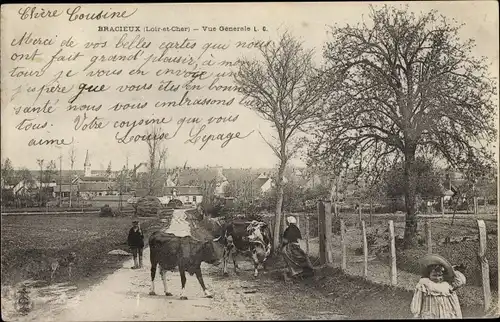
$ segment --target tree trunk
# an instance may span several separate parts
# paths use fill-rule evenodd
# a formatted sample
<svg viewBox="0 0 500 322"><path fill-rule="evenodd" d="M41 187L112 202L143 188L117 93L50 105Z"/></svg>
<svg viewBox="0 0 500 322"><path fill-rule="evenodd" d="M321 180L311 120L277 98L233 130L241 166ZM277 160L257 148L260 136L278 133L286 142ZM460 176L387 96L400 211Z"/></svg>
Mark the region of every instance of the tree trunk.
<svg viewBox="0 0 500 322"><path fill-rule="evenodd" d="M70 188L69 203L69 208L72 208L72 182L70 178Z"/></svg>
<svg viewBox="0 0 500 322"><path fill-rule="evenodd" d="M70 188L69 205L70 209L72 206L72 199L73 195L72 193L72 189L73 183L72 185L73 174L74 176L73 171L73 163L71 164L70 181Z"/></svg>
<svg viewBox="0 0 500 322"><path fill-rule="evenodd" d="M416 244L417 223L416 210L416 197L415 174L413 169L415 160L415 151L416 150L412 149L405 154L405 165L404 169L405 189L405 197L406 219L404 235L404 247L408 248Z"/></svg>
<svg viewBox="0 0 500 322"><path fill-rule="evenodd" d="M283 180L284 172L286 164L284 161L281 161L278 173L277 182L277 198L276 207L275 220L274 231L273 246L275 252L277 252L280 244L280 236L282 216L282 208L284 191L283 188Z"/></svg>

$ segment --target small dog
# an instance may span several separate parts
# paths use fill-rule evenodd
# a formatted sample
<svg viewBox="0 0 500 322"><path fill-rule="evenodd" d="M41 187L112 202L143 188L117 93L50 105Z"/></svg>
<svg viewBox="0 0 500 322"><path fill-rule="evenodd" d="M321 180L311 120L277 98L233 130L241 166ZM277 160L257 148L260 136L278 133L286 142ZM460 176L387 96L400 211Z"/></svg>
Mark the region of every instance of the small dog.
<svg viewBox="0 0 500 322"><path fill-rule="evenodd" d="M52 269L51 276L51 281L53 280L55 273L59 267L67 267L68 269L68 275L70 279L71 277L71 272L76 260L76 254L75 252L71 252L66 256L65 256L51 260L51 271Z"/></svg>

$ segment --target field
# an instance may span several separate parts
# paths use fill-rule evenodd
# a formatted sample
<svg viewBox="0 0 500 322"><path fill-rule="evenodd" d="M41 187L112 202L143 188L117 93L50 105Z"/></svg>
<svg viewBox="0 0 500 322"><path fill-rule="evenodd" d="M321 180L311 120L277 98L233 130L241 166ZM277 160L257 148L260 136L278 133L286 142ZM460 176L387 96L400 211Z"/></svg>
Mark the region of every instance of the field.
<svg viewBox="0 0 500 322"><path fill-rule="evenodd" d="M50 281L50 265L49 258L58 257L71 251L76 252L77 256L76 264L73 271L73 283L83 283L112 270L123 262L124 256L106 254L114 249L129 250L126 241L128 230L131 226L131 218L127 217L102 218L93 214L76 216L50 216L44 215L22 216L2 216L1 239L2 246L1 253L1 271L2 285L13 285L27 279ZM141 225L144 230L146 243L151 231L161 226L157 218L141 218ZM62 269L56 273L55 282L67 281L68 277L66 269Z"/></svg>
<svg viewBox="0 0 500 322"><path fill-rule="evenodd" d="M440 243L447 237L455 238L467 236L478 236L477 220L471 219L455 219L453 226L449 218L430 219L433 248L433 252L441 255L448 259L452 264L464 264L466 267L465 274L468 280L469 285L481 286L482 282L480 272L480 266L477 256L479 248L479 242L476 240L470 240L453 243L444 244ZM488 237L487 257L490 268L490 283L493 290L498 290L498 268L497 225L496 220L485 220ZM424 242L423 244L411 249L403 250L397 247L397 265L399 269L415 274L419 274L418 260L426 254L427 248ZM352 217L347 220L348 238L348 252L353 255L362 249L362 240L361 229L355 226L356 221ZM386 218L382 219L378 219L372 221L372 225L367 224L368 228L368 232L378 229L382 231L386 230L388 226ZM394 221L396 235L403 237L404 231L404 223L403 218L390 218ZM424 220L418 220L418 229L419 239L425 241L424 224ZM389 263L388 253L382 259Z"/></svg>

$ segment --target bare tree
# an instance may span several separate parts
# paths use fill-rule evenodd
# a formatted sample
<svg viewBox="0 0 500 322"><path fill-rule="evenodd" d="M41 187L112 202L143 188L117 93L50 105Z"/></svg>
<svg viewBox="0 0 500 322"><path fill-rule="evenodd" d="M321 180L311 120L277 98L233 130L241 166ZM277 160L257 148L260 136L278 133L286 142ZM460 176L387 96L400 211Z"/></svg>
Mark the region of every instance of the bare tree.
<svg viewBox="0 0 500 322"><path fill-rule="evenodd" d="M43 177L43 182L48 183L55 179L54 178L57 174L57 166L55 160L50 160L45 169Z"/></svg>
<svg viewBox="0 0 500 322"><path fill-rule="evenodd" d="M119 195L119 208L120 212L122 209L123 197L123 193L125 192L126 194L127 190L127 183L128 171L125 165L124 165L118 176L116 181L118 185Z"/></svg>
<svg viewBox="0 0 500 322"><path fill-rule="evenodd" d="M42 201L42 186L41 184L43 180L43 169L44 159L37 159L37 163L40 168L40 179L39 194L39 198L40 204Z"/></svg>
<svg viewBox="0 0 500 322"><path fill-rule="evenodd" d="M76 151L74 147L74 145L73 144L69 152L70 170L71 168L70 175L70 189L69 206L71 209L72 205L72 196L73 192L72 188L73 186L74 168L74 164L76 161Z"/></svg>
<svg viewBox="0 0 500 322"><path fill-rule="evenodd" d="M322 88L321 74L313 67L313 50L304 50L302 43L286 32L282 35L278 41L259 48L260 57L256 59L241 59L238 72L235 77L235 82L247 99L247 106L254 110L264 119L270 122L277 134L274 143L264 139L279 159L279 163L276 184L277 194L274 236L274 249L278 250L280 233L280 224L282 220L283 186L284 171L288 162L298 150L301 141L297 136L306 124L311 121L318 111L317 107L322 97Z"/></svg>
<svg viewBox="0 0 500 322"><path fill-rule="evenodd" d="M160 188L158 183L162 182L163 175L160 173L161 167L165 160L167 156L167 149L162 141L160 134L161 134L161 128L153 126L151 129L146 132L147 139L146 142L148 146L148 156L149 158L147 164L148 168L147 181L147 185L148 195L153 195L157 193Z"/></svg>
<svg viewBox="0 0 500 322"><path fill-rule="evenodd" d="M433 12L423 13L417 16L406 9L397 9L386 6L379 10L372 9L370 16L373 23L369 26L363 22L357 26L333 27L324 54L331 75L344 74L344 81L331 94L329 109L315 129L314 147L310 156L335 168L349 160L354 166L366 173L385 168L402 160L404 165L404 189L406 213L405 247L415 243L417 223L416 219L416 187L415 160L418 155L427 156L432 154L456 168L491 160L491 153L488 149L495 137L495 128L493 121L495 106L492 99L495 94L495 84L489 75L485 58L477 59L471 53L473 40L461 41L459 35L460 27Z"/></svg>

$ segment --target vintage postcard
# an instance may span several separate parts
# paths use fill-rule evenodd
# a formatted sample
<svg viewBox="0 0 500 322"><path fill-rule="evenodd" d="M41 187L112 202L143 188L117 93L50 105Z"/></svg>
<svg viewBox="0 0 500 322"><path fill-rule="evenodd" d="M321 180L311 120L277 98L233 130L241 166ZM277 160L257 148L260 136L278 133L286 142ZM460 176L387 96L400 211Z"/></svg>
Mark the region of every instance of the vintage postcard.
<svg viewBox="0 0 500 322"><path fill-rule="evenodd" d="M399 319L498 317L498 105L499 36L498 3L493 1L395 2L351 2L108 4L9 4L1 6L1 315L6 321L65 321Z"/></svg>

